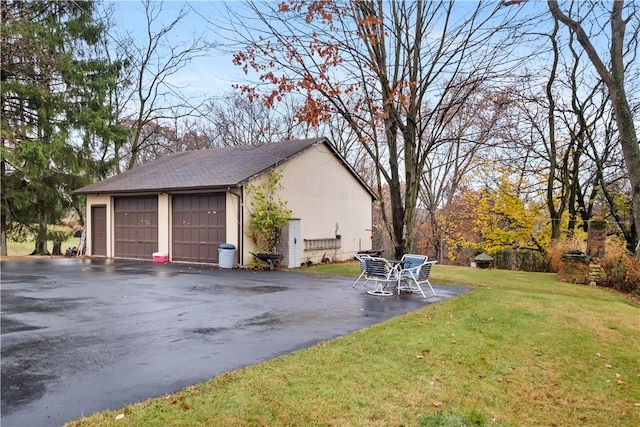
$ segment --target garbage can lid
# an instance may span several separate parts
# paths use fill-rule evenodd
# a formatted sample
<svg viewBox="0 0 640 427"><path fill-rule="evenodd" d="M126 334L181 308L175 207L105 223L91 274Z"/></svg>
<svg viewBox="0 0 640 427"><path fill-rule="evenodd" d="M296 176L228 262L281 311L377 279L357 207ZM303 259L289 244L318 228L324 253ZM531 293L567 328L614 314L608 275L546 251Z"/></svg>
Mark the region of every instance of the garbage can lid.
<svg viewBox="0 0 640 427"><path fill-rule="evenodd" d="M218 249L235 249L235 245L227 243L222 243L218 245Z"/></svg>

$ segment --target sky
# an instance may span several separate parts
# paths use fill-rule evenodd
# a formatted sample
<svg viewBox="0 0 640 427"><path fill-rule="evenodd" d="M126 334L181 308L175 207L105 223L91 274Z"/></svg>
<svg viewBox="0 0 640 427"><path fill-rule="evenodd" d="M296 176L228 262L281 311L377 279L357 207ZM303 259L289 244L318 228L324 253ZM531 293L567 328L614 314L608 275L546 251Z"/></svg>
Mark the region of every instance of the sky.
<svg viewBox="0 0 640 427"><path fill-rule="evenodd" d="M196 95L204 95L208 97L216 97L232 91L232 84L243 81L245 76L240 67L232 65L232 55L215 49L208 56L194 59L176 75L170 77L172 83L177 86ZM158 23L153 29L160 30L163 23L169 22L177 16L182 8L189 13L170 34L168 40L172 42L190 41L194 34L200 34L211 41L219 41L212 27L212 23L221 22L226 5L221 1L165 1L162 5L162 11L159 16ZM116 40L121 32L126 32L140 42L143 47L146 28L146 20L143 3L139 0L110 0L104 2L106 6L113 6L116 26L109 31L111 41ZM220 27L216 25L215 30L219 31ZM155 3L160 6L160 1ZM228 3L233 6L234 2ZM235 2L239 6L240 2Z"/></svg>
<svg viewBox="0 0 640 427"><path fill-rule="evenodd" d="M201 35L212 42L226 42L219 34L226 34L233 39L233 33L224 31L226 8L229 7L238 10L244 6L240 0L189 0L167 0L163 2L153 1L154 6L163 8L157 24L153 29L160 30L163 23L167 23L176 17L183 8L188 14L169 35L170 43L190 40L194 34ZM196 58L176 74L170 77L171 83L185 93L208 98L221 96L233 91L232 84L246 82L247 78L241 68L232 64L232 55L221 50L214 50L206 57ZM103 5L114 7L116 26L109 30L110 39L117 40L122 33L127 33L144 44L142 39L146 30L146 20L142 0L105 0ZM528 11L533 12L540 8L544 8L545 4L540 2L528 2L521 6L513 6L518 8L526 6ZM468 5L475 5L475 1L469 1Z"/></svg>
<svg viewBox="0 0 640 427"><path fill-rule="evenodd" d="M233 38L233 34L222 29L225 25L225 15L227 7L238 9L244 7L240 0L189 0L167 0L163 2L155 1L154 5L158 6L162 4L162 11L158 24L169 21L177 16L181 9L187 10L188 14L174 30L170 35L170 41L189 40L195 34L200 34L211 41L219 42L223 39L216 33L223 32ZM210 97L217 97L233 91L232 87L233 83L246 82L246 77L241 68L233 65L231 54L213 50L209 56L195 59L176 75L171 77L171 82L185 91ZM115 21L118 25L110 31L114 38L123 30L142 42L142 38L146 30L146 20L142 0L105 0L104 4L113 6L115 10ZM475 5L475 1L470 1L468 5ZM159 30L162 25L157 25L154 29ZM466 1L460 1L460 6L464 5Z"/></svg>

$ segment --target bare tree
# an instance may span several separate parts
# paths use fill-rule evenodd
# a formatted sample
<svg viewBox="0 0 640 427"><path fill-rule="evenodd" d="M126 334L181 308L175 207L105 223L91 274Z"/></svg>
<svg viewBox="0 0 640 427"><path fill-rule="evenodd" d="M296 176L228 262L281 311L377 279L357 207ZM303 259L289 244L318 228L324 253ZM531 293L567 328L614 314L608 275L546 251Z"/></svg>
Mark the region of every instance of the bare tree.
<svg viewBox="0 0 640 427"><path fill-rule="evenodd" d="M207 54L212 46L201 35L193 34L189 41L175 41L173 37L189 12L187 8L182 8L178 14L166 23L162 19L167 16L163 2L142 0L145 15L144 28L144 38L134 38L127 34L119 39L116 47L128 61L129 66L122 80L121 91L117 96L122 119L131 125L131 137L127 146L122 148L123 152L115 155L127 163L122 165L127 169L133 168L145 157L142 153L147 150L156 142L151 136L159 134L149 128L165 126L167 121L173 122L177 119L198 116L205 99L186 95L183 87L172 82L172 78L194 59Z"/></svg>
<svg viewBox="0 0 640 427"><path fill-rule="evenodd" d="M588 147L587 155L594 164L594 181L597 182L599 192L588 197L581 194L579 198L579 209L591 217L591 213L598 214L606 218L612 218L620 230L630 251L634 250L634 244L637 240L637 232L633 226L632 210L629 205L629 181L627 175L622 172L620 165L624 162L618 138L617 128L613 114L608 107L608 103L603 103L601 112L602 118L598 126L591 126L587 134L586 143Z"/></svg>
<svg viewBox="0 0 640 427"><path fill-rule="evenodd" d="M454 117L447 124L440 137L442 142L435 145L425 163L420 194L420 200L427 213L427 219L430 223L431 237L431 252L439 262L444 262L444 241L448 221L457 219L448 217L443 213L449 211L445 208L451 204L460 187L465 180L470 181L468 174L473 170L481 166L485 158L491 157L489 148L494 147L496 136L499 128L503 126L510 102L509 91L498 91L484 90L468 97Z"/></svg>
<svg viewBox="0 0 640 427"><path fill-rule="evenodd" d="M261 144L305 136L305 126L297 124L293 116L295 107L286 104L277 110L268 108L261 104L252 102L240 94L232 92L223 96L222 98L209 101L206 106L206 112L201 122L214 146L232 146Z"/></svg>
<svg viewBox="0 0 640 427"><path fill-rule="evenodd" d="M295 93L305 101L297 117L314 125L338 115L346 121L375 165L377 192L382 195L384 186L388 184L390 208L380 207L397 256L410 250L418 198L423 172L432 150L441 142L440 134L465 101L485 80L508 67L506 58L510 53L508 44L513 38L500 37L500 31L505 30L515 11L481 3L461 6L452 2L403 2L357 1L342 3L316 1L309 3L295 0L278 4L251 4L250 15L235 14L234 28L244 36L244 48L235 56L235 63L249 72L255 72L260 83L239 86L252 99L260 99L270 107L287 95Z"/></svg>
<svg viewBox="0 0 640 427"><path fill-rule="evenodd" d="M592 2L571 2L567 10L562 10L556 0L548 0L548 6L552 16L566 26L575 36L608 89L610 101L614 110L620 141L619 141L630 180L633 221L636 230L640 229L640 148L635 127L634 112L631 105L630 98L626 91L625 78L629 71L628 66L636 59L639 29L637 10L638 5L634 1ZM640 256L640 242L636 242L635 248L636 256ZM609 32L607 35L603 21L609 25ZM623 17L623 11L628 15Z"/></svg>

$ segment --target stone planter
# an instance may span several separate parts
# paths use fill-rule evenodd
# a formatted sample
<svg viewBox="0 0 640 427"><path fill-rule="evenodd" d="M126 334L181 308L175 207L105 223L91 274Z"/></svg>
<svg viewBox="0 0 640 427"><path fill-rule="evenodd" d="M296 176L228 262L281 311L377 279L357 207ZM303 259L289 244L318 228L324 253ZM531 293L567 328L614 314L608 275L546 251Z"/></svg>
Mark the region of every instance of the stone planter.
<svg viewBox="0 0 640 427"><path fill-rule="evenodd" d="M562 264L558 276L559 280L564 282L586 284L590 283L589 276L589 266L591 262L591 256L581 251L575 250L573 251L569 251L563 254L562 259Z"/></svg>

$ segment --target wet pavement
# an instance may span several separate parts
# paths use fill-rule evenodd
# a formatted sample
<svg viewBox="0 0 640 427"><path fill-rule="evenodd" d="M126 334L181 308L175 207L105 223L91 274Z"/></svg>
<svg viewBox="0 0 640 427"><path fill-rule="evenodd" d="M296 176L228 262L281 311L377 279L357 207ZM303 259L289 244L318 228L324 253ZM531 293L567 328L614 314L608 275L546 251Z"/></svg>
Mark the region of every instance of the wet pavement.
<svg viewBox="0 0 640 427"><path fill-rule="evenodd" d="M466 291L464 287L434 286L440 297L424 299L415 294L387 297L369 296L362 287L352 288L353 278L323 275L306 272L225 270L201 266L128 261L70 259L39 259L1 262L1 426L57 426L104 409L117 409L129 404L175 391L231 370L253 364L358 330Z"/></svg>

